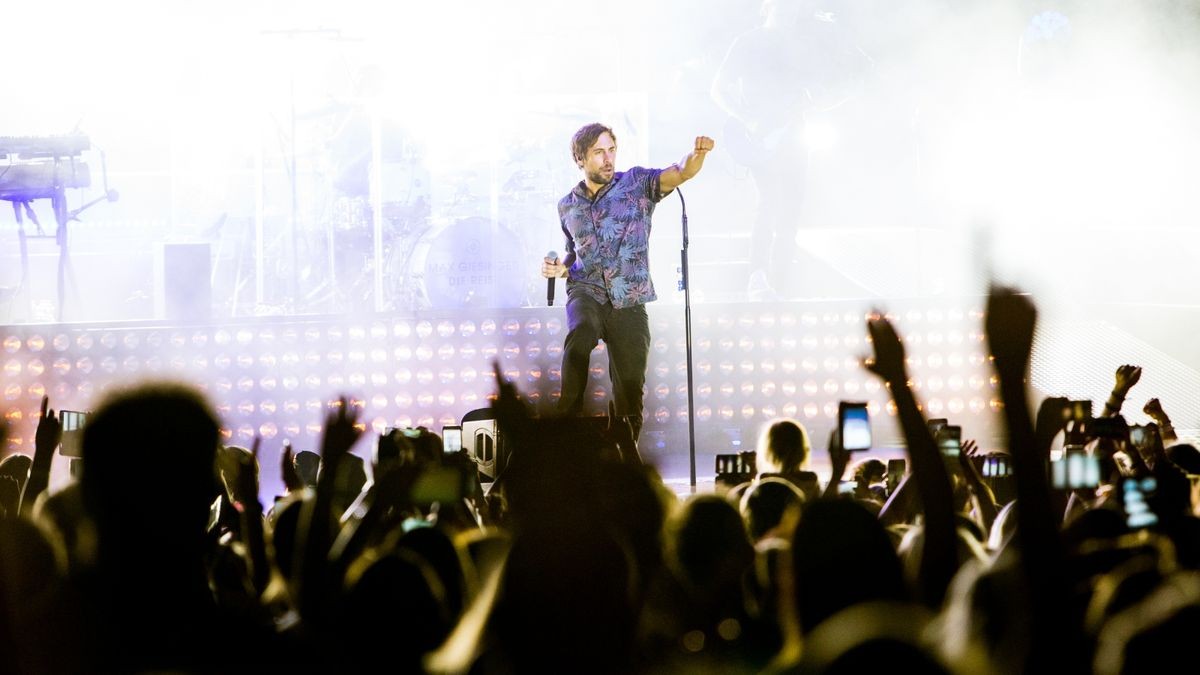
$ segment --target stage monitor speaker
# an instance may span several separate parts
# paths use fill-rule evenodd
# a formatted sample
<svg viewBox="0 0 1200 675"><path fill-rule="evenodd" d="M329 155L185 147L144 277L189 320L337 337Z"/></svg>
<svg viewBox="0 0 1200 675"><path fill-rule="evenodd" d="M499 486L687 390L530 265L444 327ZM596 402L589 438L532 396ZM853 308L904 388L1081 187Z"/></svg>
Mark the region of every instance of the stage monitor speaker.
<svg viewBox="0 0 1200 675"><path fill-rule="evenodd" d="M508 462L508 454L498 430L494 412L489 408L471 410L463 416L461 424L462 428L463 446L477 466L481 482L493 482L505 468Z"/></svg>
<svg viewBox="0 0 1200 675"><path fill-rule="evenodd" d="M169 243L162 245L158 252L156 270L159 282L155 287L161 290L156 295L156 315L161 318L185 322L202 322L212 318L211 260L209 243Z"/></svg>

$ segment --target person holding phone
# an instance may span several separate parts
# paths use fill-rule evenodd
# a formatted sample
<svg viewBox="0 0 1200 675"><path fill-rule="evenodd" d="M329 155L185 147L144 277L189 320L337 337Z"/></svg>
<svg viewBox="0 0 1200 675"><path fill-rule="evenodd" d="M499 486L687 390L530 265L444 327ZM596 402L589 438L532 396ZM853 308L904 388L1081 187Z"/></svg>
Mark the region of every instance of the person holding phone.
<svg viewBox="0 0 1200 675"><path fill-rule="evenodd" d="M565 258L543 259L541 274L548 279L566 277L568 330L563 351L561 396L558 411L575 417L583 413L591 353L601 339L605 340L617 414L630 420L636 441L643 423L643 388L650 344L649 327L645 304L657 299L649 269L648 253L652 214L658 201L699 172L715 141L698 135L691 150L680 162L663 169L632 168L623 172L615 171L617 143L614 130L597 122L580 127L571 140L572 157L584 177L557 205L566 244Z"/></svg>

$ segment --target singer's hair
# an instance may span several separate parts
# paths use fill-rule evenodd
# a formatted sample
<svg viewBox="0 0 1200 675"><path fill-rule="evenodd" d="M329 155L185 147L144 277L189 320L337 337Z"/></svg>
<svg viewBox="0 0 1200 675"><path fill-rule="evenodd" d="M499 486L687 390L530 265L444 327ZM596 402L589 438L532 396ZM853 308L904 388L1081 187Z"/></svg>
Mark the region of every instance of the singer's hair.
<svg viewBox="0 0 1200 675"><path fill-rule="evenodd" d="M573 159L578 164L582 163L587 152L602 134L608 133L615 143L616 137L611 128L602 124L597 122L586 125L578 130L573 136L571 142L571 147Z"/></svg>

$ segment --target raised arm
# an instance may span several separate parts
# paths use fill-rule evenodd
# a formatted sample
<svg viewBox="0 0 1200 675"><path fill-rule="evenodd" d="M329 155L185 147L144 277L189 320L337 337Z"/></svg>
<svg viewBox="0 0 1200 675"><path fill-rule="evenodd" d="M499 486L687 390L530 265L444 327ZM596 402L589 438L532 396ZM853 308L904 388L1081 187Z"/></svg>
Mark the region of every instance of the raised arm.
<svg viewBox="0 0 1200 675"><path fill-rule="evenodd" d="M1064 559L1058 532L1058 518L1052 508L1045 462L1048 452L1047 439L1038 439L1028 404L1026 388L1037 312L1029 298L1010 289L992 288L985 318L985 332L999 382L1016 490L1018 524L1014 541L1019 549L1020 568L1025 579L1031 608L1029 634L1033 644L1025 669L1034 672L1053 672L1078 646L1079 635L1071 628L1079 623L1071 620Z"/></svg>
<svg viewBox="0 0 1200 675"><path fill-rule="evenodd" d="M48 406L48 397L43 397L41 405L41 416L35 434L35 452L29 476L22 494L19 512L27 515L32 512L33 505L37 498L47 487L54 453L62 438L62 424L55 411Z"/></svg>
<svg viewBox="0 0 1200 675"><path fill-rule="evenodd" d="M1123 403L1130 390L1140 379L1142 372L1142 367L1127 364L1119 366L1115 374L1115 380L1114 387L1104 407L1103 416L1115 416L1120 414Z"/></svg>
<svg viewBox="0 0 1200 675"><path fill-rule="evenodd" d="M919 574L922 600L930 606L938 607L957 568L956 543L956 528L953 509L953 492L946 466L922 415L909 385L903 346L891 323L881 313L867 322L874 350L874 360L867 365L870 370L884 380L896 405L919 495L925 513L925 534Z"/></svg>
<svg viewBox="0 0 1200 675"><path fill-rule="evenodd" d="M1164 410L1160 402L1157 398L1152 398L1144 405L1143 412L1151 417L1158 425L1163 443L1168 444L1175 442L1178 438L1170 419Z"/></svg>
<svg viewBox="0 0 1200 675"><path fill-rule="evenodd" d="M673 190L699 173L703 166L706 154L714 148L714 140L704 136L697 136L695 141L693 149L678 163L663 169L659 179L659 190L661 194L665 194Z"/></svg>
<svg viewBox="0 0 1200 675"><path fill-rule="evenodd" d="M299 607L304 621L316 623L326 619L330 593L336 589L337 580L332 577L328 556L335 536L332 504L338 467L362 434L356 427L360 410L351 409L350 402L343 396L336 409L328 414L325 421L321 447L322 470L319 476L314 498L305 504L301 515L300 530L303 537L298 583L300 590Z"/></svg>

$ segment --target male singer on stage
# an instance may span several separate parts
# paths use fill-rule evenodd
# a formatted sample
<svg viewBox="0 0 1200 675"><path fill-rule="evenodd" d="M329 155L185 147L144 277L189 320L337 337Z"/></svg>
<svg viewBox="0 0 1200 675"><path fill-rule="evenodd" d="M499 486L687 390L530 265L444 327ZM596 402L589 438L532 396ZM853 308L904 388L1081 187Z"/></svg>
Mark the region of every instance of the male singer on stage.
<svg viewBox="0 0 1200 675"><path fill-rule="evenodd" d="M564 260L545 258L541 274L548 279L566 277L568 330L563 351L561 398L557 409L565 415L582 415L589 372L590 354L601 338L606 342L609 359L609 371L617 414L630 419L636 440L643 424L643 393L650 341L645 303L657 299L649 270L648 249L652 214L658 201L699 172L715 141L705 136L696 137L693 149L681 162L660 170L634 167L624 172L615 172L616 138L612 129L596 122L578 129L571 141L572 156L584 179L557 204L566 243Z"/></svg>

